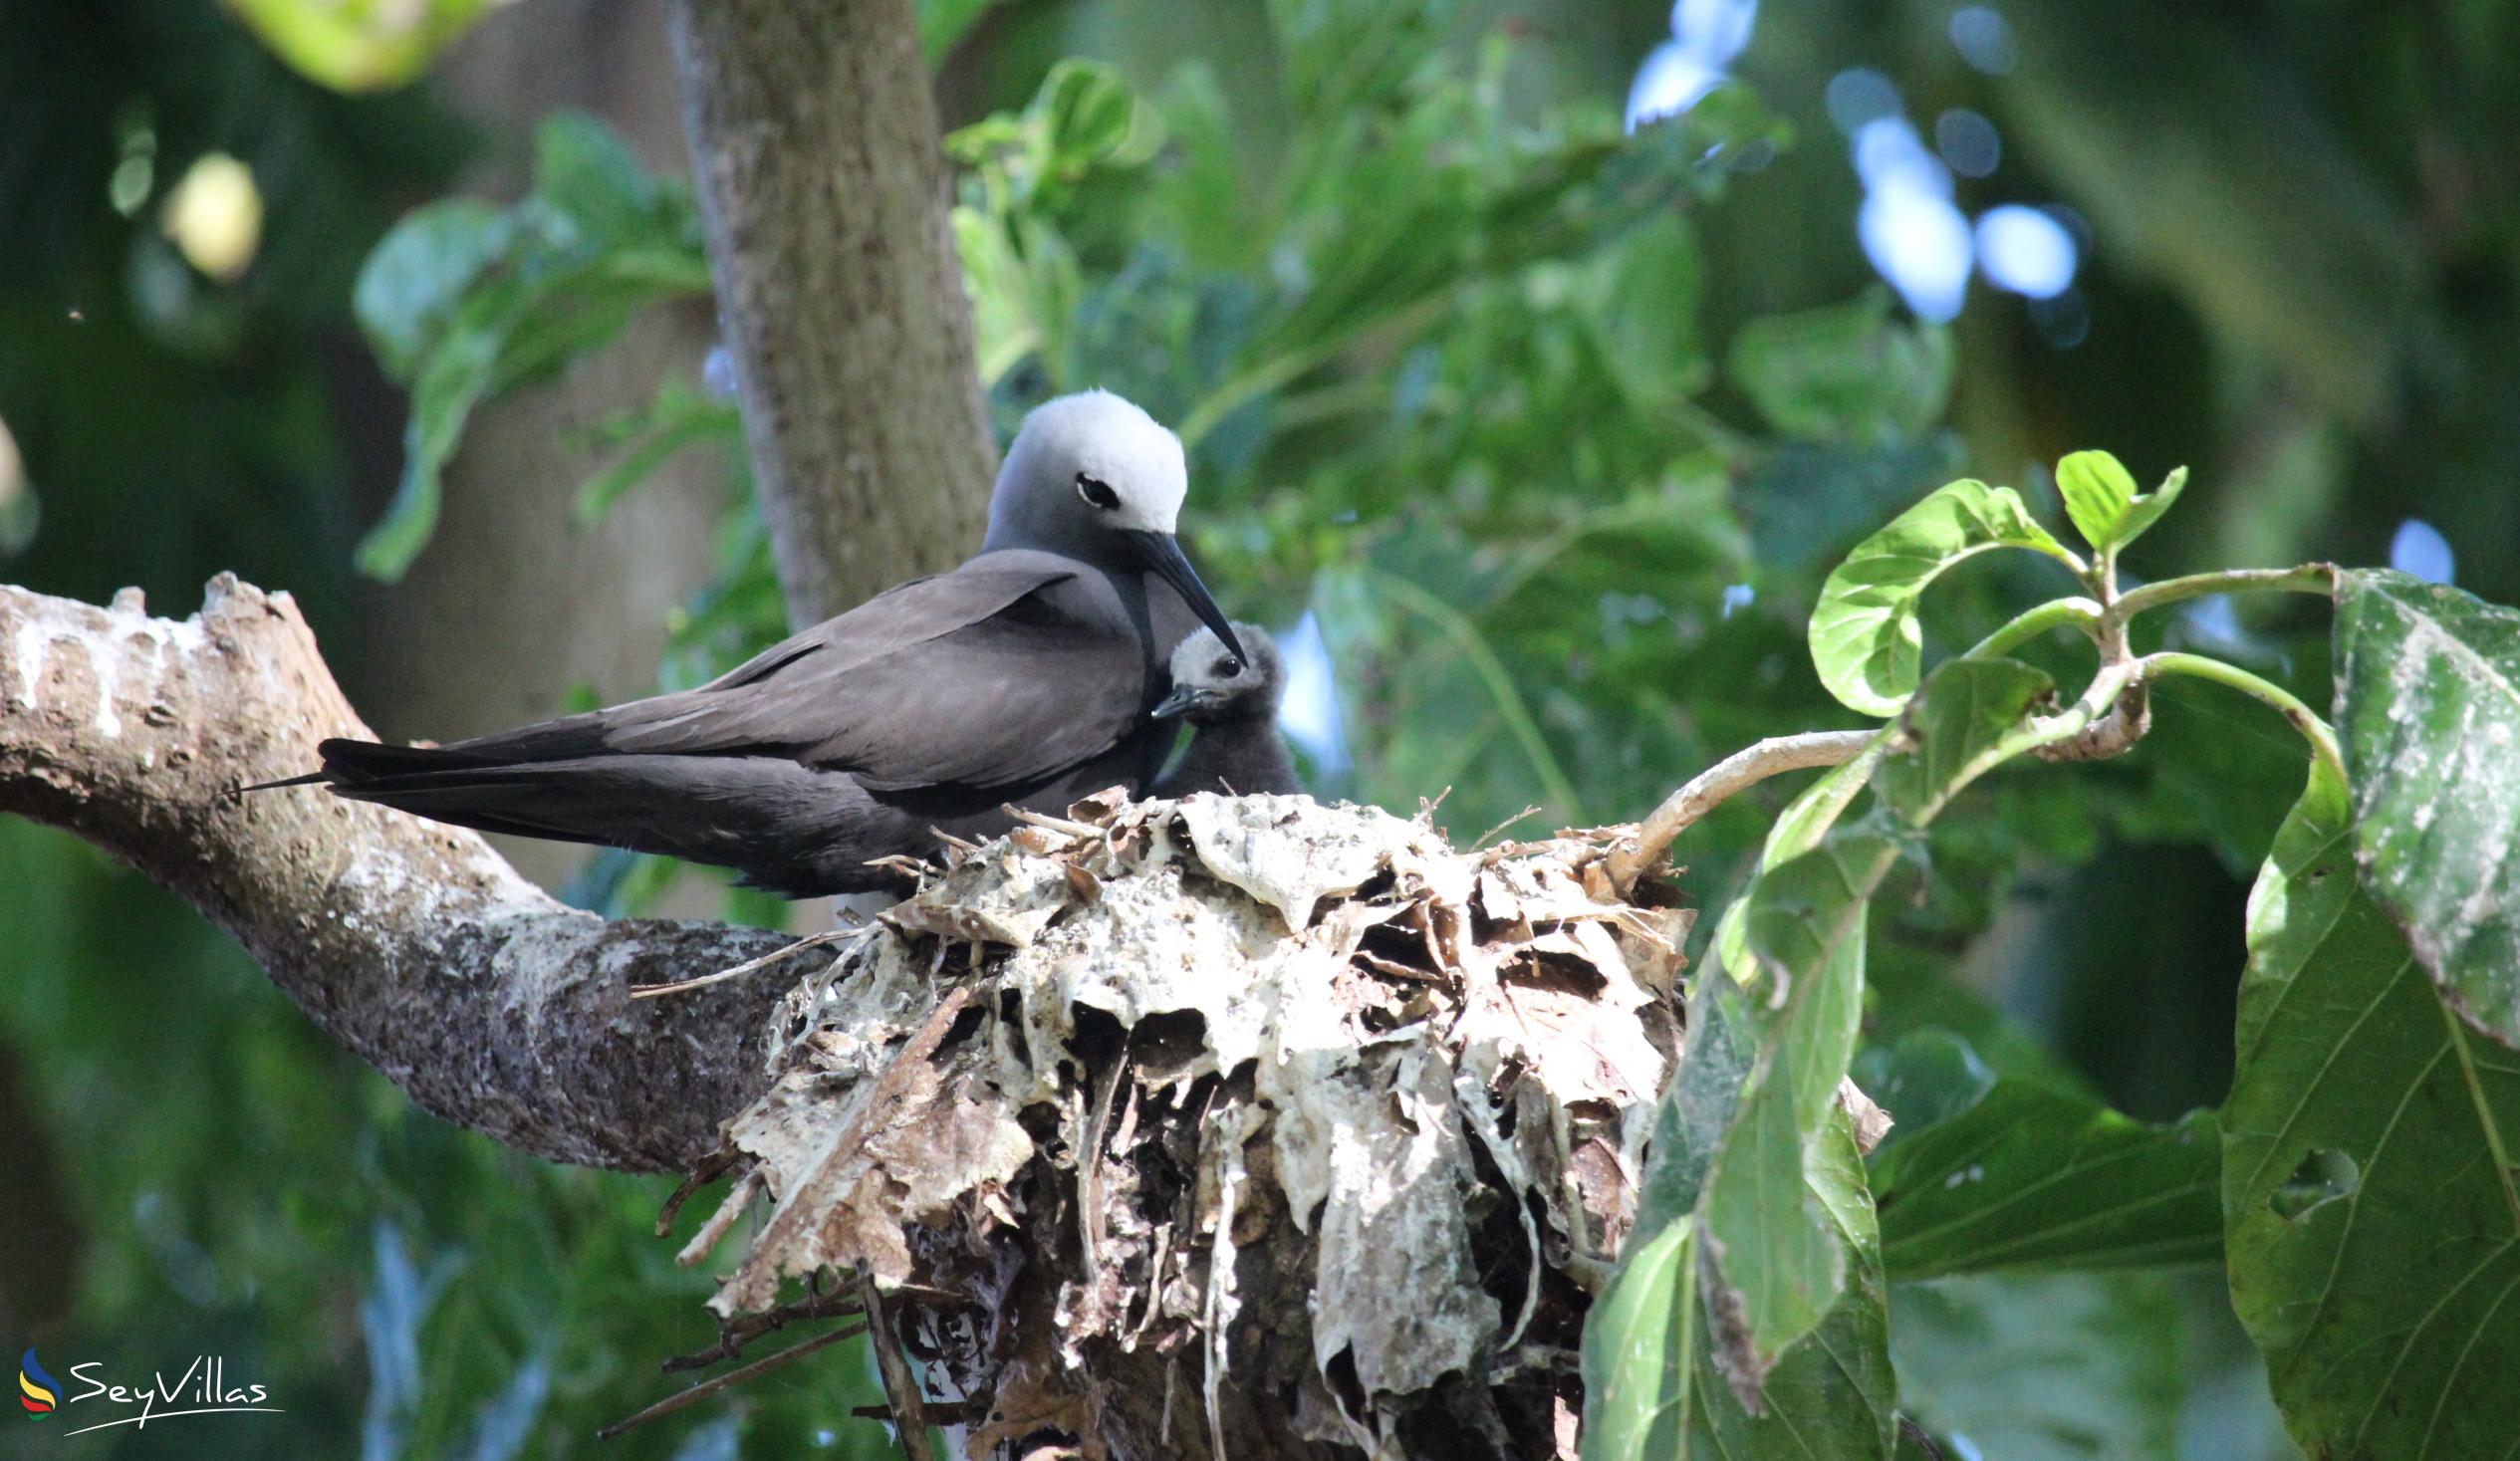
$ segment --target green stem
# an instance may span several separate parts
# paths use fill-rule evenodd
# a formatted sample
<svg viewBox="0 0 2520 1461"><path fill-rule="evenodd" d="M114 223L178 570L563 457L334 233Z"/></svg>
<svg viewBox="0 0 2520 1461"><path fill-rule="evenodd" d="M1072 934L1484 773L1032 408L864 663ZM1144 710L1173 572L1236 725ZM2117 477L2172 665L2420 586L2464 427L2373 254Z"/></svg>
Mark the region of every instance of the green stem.
<svg viewBox="0 0 2520 1461"><path fill-rule="evenodd" d="M1505 723L1530 762L1545 791L1578 825L1585 821L1580 800L1572 784L1554 757L1506 667L1467 617L1411 582L1392 575L1377 574L1369 581L1374 590L1427 620L1452 640L1470 660L1492 696Z"/></svg>
<svg viewBox="0 0 2520 1461"><path fill-rule="evenodd" d="M2122 623L2148 609L2203 596L2244 590L2261 590L2328 595L2334 591L2335 566L2319 562L2290 569L2259 569L2233 570L2187 576L2145 585L2122 596L2111 610L2116 620Z"/></svg>
<svg viewBox="0 0 2520 1461"><path fill-rule="evenodd" d="M2000 656L2027 641L2051 630L2069 625L2091 632L2102 618L2102 608L2090 599L2068 598L2049 602L2024 612L2000 627L1965 653L1964 658L1980 659Z"/></svg>
<svg viewBox="0 0 2520 1461"><path fill-rule="evenodd" d="M2304 736L2314 755L2336 774L2340 785L2346 784L2340 748L2331 726L2304 702L2280 686L2235 665L2205 656L2175 651L2160 651L2143 657L2138 664L2147 677L2168 674L2183 675L2217 683L2238 690L2279 711Z"/></svg>

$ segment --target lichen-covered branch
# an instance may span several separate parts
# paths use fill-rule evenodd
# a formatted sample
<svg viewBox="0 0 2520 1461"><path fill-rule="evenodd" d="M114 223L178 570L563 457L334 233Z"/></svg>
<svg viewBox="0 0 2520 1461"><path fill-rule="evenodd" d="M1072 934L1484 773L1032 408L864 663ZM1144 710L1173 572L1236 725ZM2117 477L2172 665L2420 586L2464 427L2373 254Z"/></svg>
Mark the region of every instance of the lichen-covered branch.
<svg viewBox="0 0 2520 1461"><path fill-rule="evenodd" d="M238 797L237 787L311 769L317 739L368 734L341 694L292 601L222 576L210 584L201 612L181 620L150 617L132 590L105 609L0 585L0 810L69 830L178 892L237 939L318 1024L439 1115L549 1159L635 1170L685 1169L718 1146L718 1124L764 1088L764 1039L781 978L730 981L667 999L631 1001L630 986L706 973L775 950L777 934L712 924L606 919L564 906L523 879L477 836L301 787Z"/></svg>

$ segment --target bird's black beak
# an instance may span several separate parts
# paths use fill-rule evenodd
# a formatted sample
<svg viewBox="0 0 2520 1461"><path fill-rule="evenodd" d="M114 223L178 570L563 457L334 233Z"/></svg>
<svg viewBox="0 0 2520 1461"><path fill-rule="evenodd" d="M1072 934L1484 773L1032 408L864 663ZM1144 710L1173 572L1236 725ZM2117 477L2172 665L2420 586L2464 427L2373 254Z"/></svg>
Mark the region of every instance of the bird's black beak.
<svg viewBox="0 0 2520 1461"><path fill-rule="evenodd" d="M1176 685L1171 694L1149 712L1154 719L1169 719L1180 715L1192 708L1197 698L1197 691L1190 687Z"/></svg>
<svg viewBox="0 0 2520 1461"><path fill-rule="evenodd" d="M1227 618L1206 590L1182 552L1174 535L1149 531L1135 531L1129 534L1148 568L1173 588L1201 620L1239 661L1248 664L1250 660Z"/></svg>

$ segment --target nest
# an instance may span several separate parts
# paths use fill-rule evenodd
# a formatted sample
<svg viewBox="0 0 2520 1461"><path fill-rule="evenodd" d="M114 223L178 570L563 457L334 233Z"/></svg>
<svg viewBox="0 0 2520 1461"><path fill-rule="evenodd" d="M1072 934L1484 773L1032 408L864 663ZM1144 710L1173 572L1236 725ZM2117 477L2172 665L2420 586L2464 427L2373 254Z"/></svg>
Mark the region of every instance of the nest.
<svg viewBox="0 0 2520 1461"><path fill-rule="evenodd" d="M1131 802L1110 794L956 856L786 999L771 1090L725 1128L736 1187L685 1256L697 1260L759 1196L771 1207L711 1304L730 1335L818 1302L791 1297L841 1271L873 1277L898 1310L894 1328L973 1457L1574 1456L1580 1330L1632 1217L1647 1126L1680 1045L1675 979L1691 913L1617 897L1598 835L1454 851L1428 821L1281 796Z"/></svg>

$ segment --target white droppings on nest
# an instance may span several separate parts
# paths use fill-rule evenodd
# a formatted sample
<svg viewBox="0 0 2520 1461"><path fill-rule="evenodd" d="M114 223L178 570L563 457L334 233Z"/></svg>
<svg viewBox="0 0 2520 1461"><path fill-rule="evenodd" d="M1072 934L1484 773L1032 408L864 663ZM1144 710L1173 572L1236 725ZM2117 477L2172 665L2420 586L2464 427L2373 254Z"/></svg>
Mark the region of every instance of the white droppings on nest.
<svg viewBox="0 0 2520 1461"><path fill-rule="evenodd" d="M11 678L17 686L7 697L24 710L30 712L39 708L39 690L45 673L49 644L55 633L54 627L38 615L32 615L18 625L10 658Z"/></svg>
<svg viewBox="0 0 2520 1461"><path fill-rule="evenodd" d="M1573 838L1458 853L1424 823L1297 798L1198 796L1175 803L1101 799L964 854L788 1002L785 1063L769 1093L728 1126L781 1205L712 1303L727 1317L777 1303L783 1279L865 1264L886 1279L953 1288L1015 1249L1074 1268L1056 1275L1058 1350L1073 1371L1102 1346L1207 1347L1238 1291L1211 1270L1264 1236L1219 1231L1220 1209L1274 1225L1309 1263L1313 1376L1337 1410L1337 1438L1389 1437L1398 1416L1454 1371L1477 1374L1531 1325L1546 1266L1589 1293L1631 1216L1643 1132L1677 1046L1671 990L1688 915L1628 905L1610 895L1602 843ZM1009 1413L1036 1413L1063 1378L975 1353L954 1362ZM1495 1202L1520 1215L1508 1252L1483 1252L1472 1215ZM1065 1244L1014 1221L1083 1225ZM1346 1390L1328 1379L1341 1360L1354 1366Z"/></svg>

